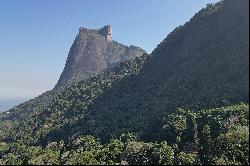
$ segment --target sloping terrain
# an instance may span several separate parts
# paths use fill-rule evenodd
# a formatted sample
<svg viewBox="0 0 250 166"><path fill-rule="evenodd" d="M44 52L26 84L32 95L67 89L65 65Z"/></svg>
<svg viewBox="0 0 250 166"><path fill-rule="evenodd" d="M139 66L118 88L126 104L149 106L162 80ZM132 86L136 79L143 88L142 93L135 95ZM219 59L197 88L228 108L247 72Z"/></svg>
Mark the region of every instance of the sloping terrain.
<svg viewBox="0 0 250 166"><path fill-rule="evenodd" d="M19 120L32 112L36 112L38 110L42 110L47 109L48 105L52 103L59 94L65 89L71 85L80 81L84 81L91 77L96 75L106 69L113 68L117 66L121 62L141 56L147 53L144 50L138 47L132 45L130 46L126 46L112 39L112 29L110 25L107 25L102 28L98 29L94 29L80 28L79 33L76 37L70 49L66 63L63 71L57 83L53 89L42 94L35 98L25 102L13 108L8 111L8 117L12 119L19 119ZM0 117L7 113L3 113Z"/></svg>
<svg viewBox="0 0 250 166"><path fill-rule="evenodd" d="M132 75L121 80L112 79L112 84L110 84L108 75L102 74L92 78L85 83L84 81L68 88L63 89L53 100L48 100L49 106L36 107L30 112L25 105L20 109L23 113L15 114L18 110L8 114L2 114L6 120L16 119L18 123L17 132L23 132L22 127L29 129L30 134L37 137L35 143L39 140L47 141L63 137L67 138L78 133L90 134L105 139L126 132L136 132L143 140L157 140L162 124L162 116L166 114L174 111L179 107L195 109L228 105L243 102L248 102L249 84L248 80L249 76L249 30L248 11L249 13L248 1L244 0L236 1L228 0L209 6L198 13L188 22L183 26L176 29L152 52L153 56L147 60L138 74L134 75L129 71ZM131 60L129 66L136 67L136 73L140 69L143 63ZM88 84L100 86L100 81L110 88L98 89L88 86ZM117 68L122 71L124 76L127 75L126 71L126 67L121 66ZM43 101L39 103L47 103Z"/></svg>
<svg viewBox="0 0 250 166"><path fill-rule="evenodd" d="M248 1L244 0L236 1L228 0L207 7L199 12L188 22L183 26L176 29L152 52L153 56L146 62L138 75L129 77L121 82L115 84L107 91L97 98L93 104L88 109L88 114L74 125L67 128L67 131L72 130L72 134L79 131L97 136L101 138L108 138L113 135L119 134L123 132L129 131L138 133L142 138L149 141L157 139L162 121L162 116L167 113L175 111L179 107L194 109L222 106L249 101L249 15Z"/></svg>
<svg viewBox="0 0 250 166"><path fill-rule="evenodd" d="M189 21L182 26L178 27L163 40L152 53L152 56L144 55L120 63L112 68L108 68L97 75L83 81L73 83L67 87L56 88L57 92L47 92L49 97L39 97L33 101L25 103L7 113L0 114L0 141L9 144L17 142L28 146L33 145L45 147L50 142L63 140L69 142L84 135L93 135L106 143L115 138L122 140L124 133L133 133L137 140L151 142L160 141L162 145L138 142L131 142L131 137L126 138L130 140L122 146L116 144L114 149L121 148L117 156L110 157L109 150L105 151L96 150L91 147L84 150L85 143L95 146L91 138L89 143L84 136L83 143L77 151L71 143L61 151L59 156L68 150L69 154L68 162L77 164L92 161L92 165L102 161L107 164L111 162L120 163L124 160L133 164L154 163L196 164L249 164L247 154L249 135L249 108L248 104L249 100L249 0L225 0L213 5L209 5L200 11ZM84 155L87 159L78 163L78 159L84 159ZM161 147L158 151L154 151L154 147ZM163 141L168 141L169 148ZM66 162L59 160L56 164ZM103 153L108 155L102 158ZM220 144L222 140L226 144ZM160 158L155 159L155 155ZM162 148L165 150L163 155Z"/></svg>
<svg viewBox="0 0 250 166"><path fill-rule="evenodd" d="M68 87L56 89L58 91L50 91L41 96L27 102L8 112L1 113L0 130L0 138L6 141L14 141L21 140L30 144L42 142L50 134L56 135L56 130L72 124L84 117L88 108L95 100L99 96L107 90L111 88L113 84L122 80L131 75L135 75L142 67L145 61L149 56L145 54L145 55L129 60L122 62L116 67L111 69L107 69L98 75L87 80L76 83Z"/></svg>

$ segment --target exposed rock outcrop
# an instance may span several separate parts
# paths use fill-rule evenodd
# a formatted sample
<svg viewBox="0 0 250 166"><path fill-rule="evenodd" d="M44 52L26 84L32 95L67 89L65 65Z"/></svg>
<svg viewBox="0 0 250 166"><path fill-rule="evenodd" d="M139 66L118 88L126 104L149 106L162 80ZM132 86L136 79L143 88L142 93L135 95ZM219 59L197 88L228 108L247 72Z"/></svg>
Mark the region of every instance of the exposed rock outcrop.
<svg viewBox="0 0 250 166"><path fill-rule="evenodd" d="M114 66L118 63L124 60L143 55L145 51L138 47L132 46L129 47L112 40L112 29L110 25L107 25L100 29L94 30L89 29L81 27L79 30L79 34L76 37L71 47L66 63L63 73L61 75L56 87L68 85L69 83L86 79L93 75L98 73L104 69L109 68Z"/></svg>

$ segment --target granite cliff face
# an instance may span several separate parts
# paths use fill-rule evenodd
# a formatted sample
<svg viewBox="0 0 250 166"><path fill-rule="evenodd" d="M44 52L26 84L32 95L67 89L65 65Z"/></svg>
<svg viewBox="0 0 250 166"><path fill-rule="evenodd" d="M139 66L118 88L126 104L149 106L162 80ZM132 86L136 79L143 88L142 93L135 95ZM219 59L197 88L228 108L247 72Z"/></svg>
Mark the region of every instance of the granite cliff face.
<svg viewBox="0 0 250 166"><path fill-rule="evenodd" d="M64 86L76 81L84 80L98 73L104 69L113 67L114 66L121 61L140 56L147 52L138 47L132 46L126 46L121 44L117 42L112 40L112 29L110 25L107 25L100 29L94 30L87 29L82 27L79 29L79 33L76 37L71 47L66 63L65 67L56 86L56 87L60 86Z"/></svg>

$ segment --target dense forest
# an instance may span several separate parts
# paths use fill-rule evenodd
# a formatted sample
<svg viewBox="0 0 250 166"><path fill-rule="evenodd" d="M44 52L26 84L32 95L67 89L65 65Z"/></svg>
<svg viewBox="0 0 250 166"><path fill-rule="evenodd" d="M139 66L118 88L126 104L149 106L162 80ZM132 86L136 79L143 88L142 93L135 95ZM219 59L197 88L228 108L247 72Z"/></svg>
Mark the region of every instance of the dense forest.
<svg viewBox="0 0 250 166"><path fill-rule="evenodd" d="M9 143L5 142L0 142L0 164L14 165L19 164L71 164L110 164L147 164L166 165L179 164L183 165L198 164L214 164L218 165L225 164L249 165L249 105L243 104L230 106L196 111L187 110L182 108L178 108L175 113L167 114L163 117L164 121L163 125L159 134L163 141L147 142L141 141L135 133L125 133L106 141L101 140L90 135L79 135L71 137L66 140L61 140L49 143L45 146L33 145L27 145L24 140Z"/></svg>
<svg viewBox="0 0 250 166"><path fill-rule="evenodd" d="M55 88L6 112L0 113L0 165L27 164L87 164L129 165L133 164L178 165L204 165L213 164L220 165L224 164L241 165L249 165L249 26L249 0L225 0L208 6L195 14L193 18L182 26L178 27L165 38L150 55L146 54L121 62L113 68L108 68L88 79L72 83L68 86Z"/></svg>

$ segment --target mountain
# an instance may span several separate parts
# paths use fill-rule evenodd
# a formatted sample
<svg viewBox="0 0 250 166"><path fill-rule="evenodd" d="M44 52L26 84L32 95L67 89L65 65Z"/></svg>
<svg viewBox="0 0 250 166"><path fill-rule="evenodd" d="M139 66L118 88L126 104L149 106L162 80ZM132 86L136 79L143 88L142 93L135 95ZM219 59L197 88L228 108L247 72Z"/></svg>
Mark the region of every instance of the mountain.
<svg viewBox="0 0 250 166"><path fill-rule="evenodd" d="M249 164L249 158L247 153L249 149L249 64L249 0L224 0L214 5L210 4L199 12L189 21L177 28L164 39L150 55L145 54L119 63L111 68L102 69L98 74L78 82L71 77L64 76L72 83L63 82L53 91L48 92L43 96L27 102L5 113L0 114L0 145L0 156L7 165L11 161L22 161L26 163L45 163L66 164L99 164L193 164ZM103 39L106 43L112 42L109 32ZM84 61L77 61L67 60L66 67L71 65L68 61L80 63ZM103 30L94 30L95 34L103 34ZM28 155L31 151L38 156L33 158ZM96 66L94 71L98 71L101 64ZM104 50L102 45L100 43L100 50ZM43 155L44 150L49 157ZM99 43L95 48L99 49ZM22 148L28 150L23 152ZM101 138L101 142L96 138Z"/></svg>
<svg viewBox="0 0 250 166"><path fill-rule="evenodd" d="M112 28L109 24L100 29L96 30L87 29L82 27L79 29L79 33L76 37L71 47L63 72L60 77L59 81L57 82L56 87L60 86L64 86L69 84L73 82L77 82L81 80L84 80L98 73L104 69L114 67L118 63L125 60L130 59L134 57L143 55L146 52L140 48L132 45L128 47L117 42L112 40Z"/></svg>
<svg viewBox="0 0 250 166"><path fill-rule="evenodd" d="M108 25L98 29L89 29L81 27L79 29L79 33L76 37L70 49L66 62L64 69L57 83L53 89L44 93L33 99L23 103L11 109L10 110L12 118L20 118L27 113L27 110L33 111L34 110L47 108L48 105L51 104L58 94L59 94L63 91L65 87L69 86L74 83L85 80L97 74L106 69L116 67L120 62L139 57L147 53L145 51L138 47L132 45L130 46L126 46L117 42L113 40L112 35L112 27Z"/></svg>
<svg viewBox="0 0 250 166"><path fill-rule="evenodd" d="M159 138L159 134L162 124L162 116L169 112L173 112L180 107L191 109L197 109L235 104L242 102L248 102L249 86L249 40L248 1L242 0L236 2L232 0L227 0L207 7L199 12L189 21L182 26L177 28L163 40L152 53L152 54L144 64L135 65L137 74L133 72L126 73L127 69L122 67L114 68L114 71L121 71L123 76L121 80L117 80L117 75L112 72L109 74L104 71L101 74L87 80L75 84L67 88L63 88L57 92L47 92L46 95L27 102L11 110L9 114L0 114L5 119L12 119L19 122L26 128L30 128L31 132L44 130L49 123L49 128L41 136L41 133L33 133L33 135L39 134L40 139L45 142L58 136L63 136L67 137L79 133L91 134L98 137L108 139L110 136L119 134L128 131L138 133L142 139L151 141ZM109 43L106 38L99 35L100 31L91 31L84 29L80 29L80 33L77 37L73 45L75 48L80 38L85 38L85 35L94 36L100 40L100 47L96 44L96 50L105 50L108 42ZM72 57L74 49L71 48L70 55L65 66L69 66ZM78 60L76 64L81 64L84 60ZM83 58L78 53L75 53L76 57ZM133 66L135 62L133 60L129 63ZM67 68L66 68L60 79L62 78ZM52 123L50 118L55 118ZM67 135L63 134L67 129ZM39 119L39 121L34 121L34 119ZM22 127L18 126L18 130Z"/></svg>
<svg viewBox="0 0 250 166"><path fill-rule="evenodd" d="M63 135L64 131L67 131L67 137L75 134L78 132L93 135L103 139L108 139L112 136L118 135L125 132L134 132L138 134L141 139L148 141L154 141L158 139L163 123L163 118L165 114L176 111L177 108L198 109L224 106L244 102L249 102L249 12L248 1L244 0L237 1L227 0L214 5L210 5L198 13L188 22L182 26L174 30L152 53L152 57L147 60L140 71L137 75L133 75L113 84L111 88L97 98L86 110L79 108L73 106L65 107L68 112L75 110L79 111L84 110L84 116L65 128L61 128L57 131L57 135ZM69 99L79 98L84 91L79 90L80 95L73 96ZM69 101L66 97L62 100Z"/></svg>

